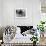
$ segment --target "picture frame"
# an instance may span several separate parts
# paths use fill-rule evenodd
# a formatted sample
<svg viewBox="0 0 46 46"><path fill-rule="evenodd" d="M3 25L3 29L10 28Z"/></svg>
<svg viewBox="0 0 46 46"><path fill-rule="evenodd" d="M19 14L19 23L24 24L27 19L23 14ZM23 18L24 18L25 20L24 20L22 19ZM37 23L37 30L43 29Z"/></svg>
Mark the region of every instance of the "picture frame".
<svg viewBox="0 0 46 46"><path fill-rule="evenodd" d="M27 8L16 8L15 11L15 18L27 18Z"/></svg>

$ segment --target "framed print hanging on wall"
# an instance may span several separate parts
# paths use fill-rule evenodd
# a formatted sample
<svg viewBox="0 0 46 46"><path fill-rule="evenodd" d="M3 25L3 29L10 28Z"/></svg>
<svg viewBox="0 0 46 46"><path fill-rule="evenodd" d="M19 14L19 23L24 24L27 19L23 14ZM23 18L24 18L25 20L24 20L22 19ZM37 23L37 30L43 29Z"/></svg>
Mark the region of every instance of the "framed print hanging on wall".
<svg viewBox="0 0 46 46"><path fill-rule="evenodd" d="M21 8L17 8L15 11L16 15L15 13L16 17L17 18L27 18L27 9Z"/></svg>

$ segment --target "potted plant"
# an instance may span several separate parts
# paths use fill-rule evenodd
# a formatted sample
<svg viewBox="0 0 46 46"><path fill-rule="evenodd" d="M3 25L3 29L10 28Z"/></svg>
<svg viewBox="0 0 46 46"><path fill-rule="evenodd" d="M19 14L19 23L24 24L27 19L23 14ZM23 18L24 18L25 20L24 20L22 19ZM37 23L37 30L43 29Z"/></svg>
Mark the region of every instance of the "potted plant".
<svg viewBox="0 0 46 46"><path fill-rule="evenodd" d="M44 37L44 29L45 25L44 27L45 22L44 21L40 21L40 23L41 24L37 25L37 29L41 31L39 32L43 35L41 36Z"/></svg>
<svg viewBox="0 0 46 46"><path fill-rule="evenodd" d="M36 44L38 40L37 36L33 36L31 40L32 42L33 40L33 46L36 46Z"/></svg>

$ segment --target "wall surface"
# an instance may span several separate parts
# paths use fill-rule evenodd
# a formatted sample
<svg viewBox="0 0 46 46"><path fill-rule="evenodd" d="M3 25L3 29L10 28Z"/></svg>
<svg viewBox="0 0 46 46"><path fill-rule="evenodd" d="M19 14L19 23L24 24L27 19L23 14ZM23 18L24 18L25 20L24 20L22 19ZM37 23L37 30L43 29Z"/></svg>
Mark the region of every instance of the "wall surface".
<svg viewBox="0 0 46 46"><path fill-rule="evenodd" d="M3 2L4 1L0 0L0 40L2 36L2 32L3 32L1 28L3 19L2 13L3 14L2 12L3 8L2 10L3 6L2 8L3 4Z"/></svg>
<svg viewBox="0 0 46 46"><path fill-rule="evenodd" d="M40 11L41 7L41 3L40 0L33 0L33 4L32 2L33 6L32 9L33 7L32 11L33 9L33 22L32 22L34 27L38 26L37 25L37 23L38 25L41 19L41 15Z"/></svg>
<svg viewBox="0 0 46 46"><path fill-rule="evenodd" d="M36 26L38 23L40 19L40 1L38 0L3 0L3 21L2 25L4 26L9 25L15 25L13 24L18 25L31 25ZM26 13L27 17L28 18L18 18L14 17L17 16L15 14L15 10L18 8L22 8L26 9L27 7L27 15Z"/></svg>
<svg viewBox="0 0 46 46"><path fill-rule="evenodd" d="M2 24L2 0L0 0L0 27Z"/></svg>

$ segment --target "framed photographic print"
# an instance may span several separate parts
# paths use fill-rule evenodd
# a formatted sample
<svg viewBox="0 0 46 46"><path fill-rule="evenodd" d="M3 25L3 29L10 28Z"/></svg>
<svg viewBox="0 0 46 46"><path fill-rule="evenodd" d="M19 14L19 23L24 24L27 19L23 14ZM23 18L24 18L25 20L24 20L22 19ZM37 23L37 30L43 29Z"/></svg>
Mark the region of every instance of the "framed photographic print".
<svg viewBox="0 0 46 46"><path fill-rule="evenodd" d="M27 18L27 9L19 8L15 10L15 14L16 12L15 16L16 14L16 18Z"/></svg>

